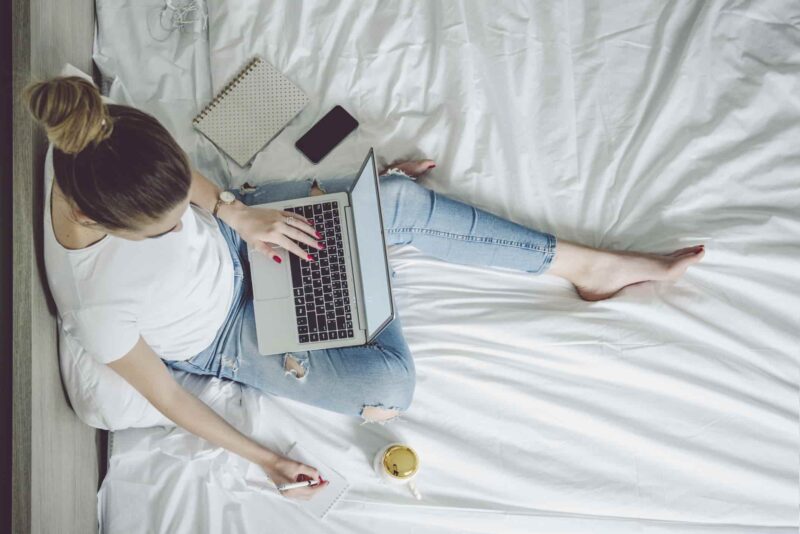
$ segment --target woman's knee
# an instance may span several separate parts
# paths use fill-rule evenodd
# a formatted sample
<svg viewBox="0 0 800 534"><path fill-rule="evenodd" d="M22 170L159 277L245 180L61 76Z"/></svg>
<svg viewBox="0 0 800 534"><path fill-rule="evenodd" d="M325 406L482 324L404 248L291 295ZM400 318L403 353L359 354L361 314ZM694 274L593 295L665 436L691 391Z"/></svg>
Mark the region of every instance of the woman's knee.
<svg viewBox="0 0 800 534"><path fill-rule="evenodd" d="M352 185L356 175L346 175L344 176L337 176L322 178L310 178L305 181L310 184L309 186L309 195L313 196L321 194L330 194L348 191Z"/></svg>
<svg viewBox="0 0 800 534"><path fill-rule="evenodd" d="M398 409L390 409L374 406L364 406L361 413L361 416L366 423L385 423L397 418L402 412Z"/></svg>

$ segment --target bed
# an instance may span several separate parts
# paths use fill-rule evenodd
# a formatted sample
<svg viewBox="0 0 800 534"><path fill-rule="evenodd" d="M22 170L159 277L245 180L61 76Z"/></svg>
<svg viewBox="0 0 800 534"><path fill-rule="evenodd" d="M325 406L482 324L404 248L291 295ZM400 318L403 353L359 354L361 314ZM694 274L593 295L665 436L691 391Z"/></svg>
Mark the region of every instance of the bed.
<svg viewBox="0 0 800 534"><path fill-rule="evenodd" d="M106 533L231 533L271 532L394 533L791 533L798 528L798 333L800 325L800 5L793 1L557 2L391 2L263 0L207 1L207 18L169 32L152 25L161 15L162 1L98 0L94 57L106 94L156 115L173 133L201 171L225 186L351 173L371 145L385 162L425 154L438 163L423 185L524 224L595 246L659 252L705 242L707 257L676 283L633 286L611 301L583 303L567 283L554 277L446 264L407 246L390 249L398 312L417 365L418 383L414 404L401 421L386 426L370 425L223 382L176 374L183 383L243 432L278 450L301 441L347 477L353 488L321 524L275 493L254 490L245 480L247 465L241 459L175 427L128 429L111 434L108 471L96 497L100 529ZM254 53L270 61L308 93L312 103L243 171L192 130L190 120ZM320 164L312 167L291 145L334 104L342 104L362 122L359 130ZM392 439L410 443L421 453L420 502L403 490L381 484L371 471L368 458Z"/></svg>

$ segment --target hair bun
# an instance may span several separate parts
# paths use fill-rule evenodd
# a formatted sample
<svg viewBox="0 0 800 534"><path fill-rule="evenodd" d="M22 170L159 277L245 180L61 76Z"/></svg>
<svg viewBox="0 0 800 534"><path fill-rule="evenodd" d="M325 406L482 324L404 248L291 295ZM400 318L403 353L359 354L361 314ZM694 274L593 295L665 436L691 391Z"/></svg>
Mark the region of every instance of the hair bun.
<svg viewBox="0 0 800 534"><path fill-rule="evenodd" d="M70 76L68 77L57 77L47 81L32 83L26 87L23 96L29 110L35 119L44 126L49 140L61 151L70 154L78 154L91 143L98 143L109 137L113 128L111 118L98 90L94 84L80 77Z"/></svg>

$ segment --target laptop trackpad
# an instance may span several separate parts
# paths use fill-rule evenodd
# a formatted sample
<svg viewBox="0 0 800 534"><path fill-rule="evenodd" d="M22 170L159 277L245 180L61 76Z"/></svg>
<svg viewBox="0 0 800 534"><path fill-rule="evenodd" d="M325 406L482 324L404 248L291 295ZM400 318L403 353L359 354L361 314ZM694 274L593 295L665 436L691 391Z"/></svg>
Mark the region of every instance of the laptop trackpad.
<svg viewBox="0 0 800 534"><path fill-rule="evenodd" d="M282 249L276 249L276 253L282 258L283 262L279 264L272 259L254 250L248 249L253 285L254 300L260 300L278 298L290 296L292 292L290 276L289 253Z"/></svg>

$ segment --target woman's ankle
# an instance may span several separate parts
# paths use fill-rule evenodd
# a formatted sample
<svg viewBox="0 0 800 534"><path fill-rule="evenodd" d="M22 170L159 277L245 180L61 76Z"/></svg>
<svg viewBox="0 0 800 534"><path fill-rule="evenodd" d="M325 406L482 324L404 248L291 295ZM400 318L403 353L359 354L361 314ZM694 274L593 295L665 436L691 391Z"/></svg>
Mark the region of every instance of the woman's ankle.
<svg viewBox="0 0 800 534"><path fill-rule="evenodd" d="M555 255L547 274L551 274L565 279L577 285L588 277L598 261L603 261L609 252L582 245L565 240L559 239L556 245Z"/></svg>

